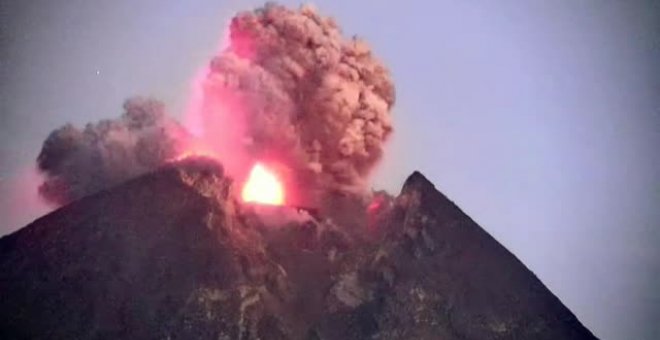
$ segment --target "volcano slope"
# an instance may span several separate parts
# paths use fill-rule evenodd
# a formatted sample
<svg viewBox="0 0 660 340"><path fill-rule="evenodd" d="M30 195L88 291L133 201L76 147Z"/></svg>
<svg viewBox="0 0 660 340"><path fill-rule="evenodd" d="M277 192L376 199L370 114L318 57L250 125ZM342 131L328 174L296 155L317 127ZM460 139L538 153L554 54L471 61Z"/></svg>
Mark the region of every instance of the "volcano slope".
<svg viewBox="0 0 660 340"><path fill-rule="evenodd" d="M560 301L527 268L417 172L410 175L397 198L377 193L369 205L343 202L354 210L343 209L339 203L349 198L336 198L327 210L313 217L289 208L260 209L239 204L233 197L231 181L224 177L222 167L206 159L185 160L100 193L78 200L0 239L0 339L113 339L117 338L204 339L596 339Z"/></svg>

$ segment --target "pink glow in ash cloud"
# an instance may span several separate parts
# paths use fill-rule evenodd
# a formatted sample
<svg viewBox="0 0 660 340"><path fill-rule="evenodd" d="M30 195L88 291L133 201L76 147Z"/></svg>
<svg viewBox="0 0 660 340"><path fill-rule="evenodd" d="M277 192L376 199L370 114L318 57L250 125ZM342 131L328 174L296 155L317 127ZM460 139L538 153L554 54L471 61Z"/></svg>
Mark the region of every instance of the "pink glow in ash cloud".
<svg viewBox="0 0 660 340"><path fill-rule="evenodd" d="M54 208L48 204L37 194L39 186L43 180L42 177L34 166L27 166L19 171L17 175L0 179L0 192L7 193L0 196L0 215L2 218L0 221L0 235L14 230L31 222L36 218L45 214L51 211Z"/></svg>

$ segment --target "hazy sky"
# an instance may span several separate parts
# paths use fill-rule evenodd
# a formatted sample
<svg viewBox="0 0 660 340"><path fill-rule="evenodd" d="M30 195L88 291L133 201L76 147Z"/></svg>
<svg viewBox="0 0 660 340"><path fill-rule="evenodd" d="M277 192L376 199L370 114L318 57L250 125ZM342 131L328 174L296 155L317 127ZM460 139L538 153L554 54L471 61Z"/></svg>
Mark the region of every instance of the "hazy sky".
<svg viewBox="0 0 660 340"><path fill-rule="evenodd" d="M376 186L397 192L406 176L418 168L483 227L519 257L598 336L604 339L660 339L660 54L660 3L655 1L576 0L548 1L377 1L315 1L324 14L334 15L346 33L364 36L390 68L397 84L396 132L386 159L378 174ZM174 115L179 116L186 102L191 77L206 64L218 44L231 13L258 5L258 1L183 0L173 1L0 0L0 235L16 230L45 210L22 190L34 179L30 172L42 142L50 131L67 122L78 124L119 116L123 100L130 95L152 95L165 101Z"/></svg>

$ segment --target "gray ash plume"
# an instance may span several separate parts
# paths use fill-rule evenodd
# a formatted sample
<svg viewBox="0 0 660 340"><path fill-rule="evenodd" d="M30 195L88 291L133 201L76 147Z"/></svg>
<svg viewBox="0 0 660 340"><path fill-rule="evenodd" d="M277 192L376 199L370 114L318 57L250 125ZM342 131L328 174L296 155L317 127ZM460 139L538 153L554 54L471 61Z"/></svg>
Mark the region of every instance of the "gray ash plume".
<svg viewBox="0 0 660 340"><path fill-rule="evenodd" d="M331 18L321 16L312 7L306 6L293 10L274 4L268 4L262 8L237 14L231 22L228 47L213 59L202 85L203 93L200 108L205 124L207 140L216 140L216 134L227 134L226 122L233 122L232 132L243 142L241 146L252 159L272 158L288 165L299 184L294 186L352 193L365 193L367 189L367 177L382 156L385 143L393 130L390 115L395 99L394 85L388 71L374 55L366 43L359 38L344 38L340 29Z"/></svg>
<svg viewBox="0 0 660 340"><path fill-rule="evenodd" d="M153 99L134 97L124 103L124 114L117 119L101 121L87 124L83 130L69 124L65 125L52 132L45 141L37 160L38 168L44 176L44 181L39 189L40 195L52 204L62 205L157 168L180 153L180 148L188 134L183 127L165 114L163 104Z"/></svg>
<svg viewBox="0 0 660 340"><path fill-rule="evenodd" d="M200 141L219 158L231 176L240 182L256 160L281 166L283 179L287 184L287 197L295 204L318 205L330 195L340 194L361 197L369 196L368 176L381 158L387 141L393 130L390 113L395 101L395 89L389 73L362 39L344 37L339 27L331 18L321 16L308 5L295 10L268 3L262 8L237 14L230 24L228 47L213 58L201 83L202 94L193 113L202 123ZM49 202L63 204L154 169L182 153L190 134L176 122L165 115L162 104L152 99L134 98L126 102L124 115L118 119L89 124L83 130L68 124L54 131L45 142L38 158L38 167L46 177L39 191Z"/></svg>

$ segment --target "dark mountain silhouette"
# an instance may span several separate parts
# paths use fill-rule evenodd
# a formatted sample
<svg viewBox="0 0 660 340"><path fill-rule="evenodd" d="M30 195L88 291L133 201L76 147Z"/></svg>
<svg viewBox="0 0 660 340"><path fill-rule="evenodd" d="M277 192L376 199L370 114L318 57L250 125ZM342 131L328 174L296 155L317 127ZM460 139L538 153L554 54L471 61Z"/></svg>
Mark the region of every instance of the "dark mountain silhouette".
<svg viewBox="0 0 660 340"><path fill-rule="evenodd" d="M118 338L173 339L596 339L560 301L524 265L450 201L418 172L411 174L397 198L378 192L368 206L348 197L329 198L322 210L311 215L289 208L270 208L241 205L232 198L231 182L223 176L222 167L210 160L186 160L67 205L0 240L0 339L114 339Z"/></svg>

